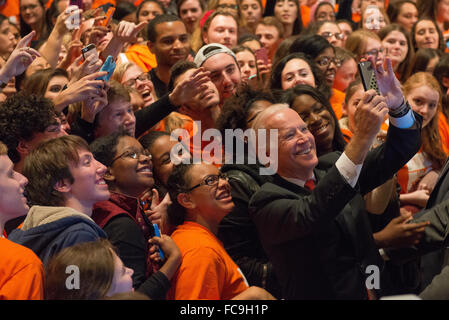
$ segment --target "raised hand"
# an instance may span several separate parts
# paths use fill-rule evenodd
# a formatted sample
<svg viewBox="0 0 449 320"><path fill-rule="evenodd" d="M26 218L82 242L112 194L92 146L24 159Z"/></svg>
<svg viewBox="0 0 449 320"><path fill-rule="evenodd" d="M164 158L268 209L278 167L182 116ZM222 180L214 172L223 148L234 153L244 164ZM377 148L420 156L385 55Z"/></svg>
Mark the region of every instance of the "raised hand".
<svg viewBox="0 0 449 320"><path fill-rule="evenodd" d="M394 72L392 64L391 59L387 57L386 60L387 70L384 70L384 66L373 67L376 76L379 89L381 93L386 99L387 105L389 109L394 110L400 107L404 101L403 91L402 93L401 85ZM368 58L370 59L372 65L375 66L373 57Z"/></svg>
<svg viewBox="0 0 449 320"><path fill-rule="evenodd" d="M118 25L114 33L114 37L119 41L123 43L135 41L137 38L137 34L148 24L147 20L142 22L137 25L131 22L125 21L121 21Z"/></svg>
<svg viewBox="0 0 449 320"><path fill-rule="evenodd" d="M180 106L190 101L198 94L203 91L207 89L206 83L210 81L209 74L210 76L210 72L202 68L199 68L194 72L187 78L177 84L169 95L169 99L172 104L176 106Z"/></svg>
<svg viewBox="0 0 449 320"><path fill-rule="evenodd" d="M7 83L13 77L23 73L36 58L37 57L41 57L41 55L38 51L28 46L35 34L34 30L27 35L20 40L3 67L0 71L0 81L3 83Z"/></svg>

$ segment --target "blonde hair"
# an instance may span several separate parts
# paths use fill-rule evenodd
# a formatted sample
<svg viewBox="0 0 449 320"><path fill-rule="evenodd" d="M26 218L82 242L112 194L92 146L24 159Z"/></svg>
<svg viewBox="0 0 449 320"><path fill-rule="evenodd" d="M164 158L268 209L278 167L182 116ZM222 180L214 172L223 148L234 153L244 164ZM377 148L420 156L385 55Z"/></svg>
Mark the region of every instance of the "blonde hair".
<svg viewBox="0 0 449 320"><path fill-rule="evenodd" d="M2 142L0 140L0 155L7 155L8 149L6 145Z"/></svg>
<svg viewBox="0 0 449 320"><path fill-rule="evenodd" d="M357 61L359 61L363 55L369 41L372 39L379 41L381 44L381 40L378 35L373 32L366 30L357 30L349 35L347 39L345 44L345 48L351 52L357 57Z"/></svg>
<svg viewBox="0 0 449 320"><path fill-rule="evenodd" d="M438 121L439 115L442 109L442 92L439 84L435 77L427 72L418 72L407 79L403 86L404 97L406 97L415 89L423 86L427 86L438 93L439 97L437 108L437 110L434 116L427 125L427 126L422 129L422 150L431 160L433 169L441 169L447 157L444 151L439 131Z"/></svg>

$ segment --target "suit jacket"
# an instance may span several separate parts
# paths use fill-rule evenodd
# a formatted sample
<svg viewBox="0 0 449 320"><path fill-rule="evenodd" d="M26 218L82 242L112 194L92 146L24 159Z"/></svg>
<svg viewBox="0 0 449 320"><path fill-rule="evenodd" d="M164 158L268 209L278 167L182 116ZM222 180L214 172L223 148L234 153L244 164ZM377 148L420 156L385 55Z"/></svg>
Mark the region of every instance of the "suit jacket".
<svg viewBox="0 0 449 320"><path fill-rule="evenodd" d="M422 238L418 246L414 247L396 250L391 250L387 252L388 256L396 262L401 263L415 257L421 256L421 269L422 279L421 288L423 289L430 285L433 278L441 272L445 265L448 265L449 249L448 251L449 219L449 160L444 166L433 191L430 196L425 209L416 214L412 222L430 221L430 226L426 227Z"/></svg>
<svg viewBox="0 0 449 320"><path fill-rule="evenodd" d="M340 174L334 164L341 154L336 152L320 158L314 172L318 182L313 192L291 183L276 175L273 183L266 183L250 200L250 214L257 227L261 241L271 261L283 289L283 296L287 299L367 299L365 280L371 273L366 274L366 266L375 264L382 272L383 262L375 245L367 215L364 209L363 195L380 185L390 178L420 149L420 117L417 117L418 129L403 130L390 125L386 142L367 154L356 188L352 188Z"/></svg>

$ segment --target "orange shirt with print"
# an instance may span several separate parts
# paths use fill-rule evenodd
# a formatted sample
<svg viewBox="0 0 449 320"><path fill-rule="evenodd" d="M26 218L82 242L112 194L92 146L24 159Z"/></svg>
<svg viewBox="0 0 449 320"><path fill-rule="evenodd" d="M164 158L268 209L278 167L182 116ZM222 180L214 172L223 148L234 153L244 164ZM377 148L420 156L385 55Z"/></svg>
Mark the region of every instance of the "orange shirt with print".
<svg viewBox="0 0 449 320"><path fill-rule="evenodd" d="M4 238L0 238L0 253L1 257L0 264L0 300L42 300L44 296L43 291L44 270L40 259L29 249Z"/></svg>
<svg viewBox="0 0 449 320"><path fill-rule="evenodd" d="M183 260L181 265L171 282L171 286L166 299L187 300L229 300L249 288L246 280L238 267L225 250L221 243L211 231L197 223L191 221L187 221L182 225L178 226L171 236L179 248L181 252Z"/></svg>

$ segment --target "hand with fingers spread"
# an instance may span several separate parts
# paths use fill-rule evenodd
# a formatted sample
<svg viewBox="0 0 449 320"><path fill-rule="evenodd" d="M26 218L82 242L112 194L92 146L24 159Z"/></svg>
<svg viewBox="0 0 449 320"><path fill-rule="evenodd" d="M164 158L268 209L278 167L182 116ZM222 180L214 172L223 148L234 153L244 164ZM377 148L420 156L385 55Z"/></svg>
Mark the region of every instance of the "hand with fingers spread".
<svg viewBox="0 0 449 320"><path fill-rule="evenodd" d="M101 72L97 72L86 76L77 81L73 82L68 85L67 89L62 91L54 100L55 107L58 111L62 111L68 105L73 103L85 101L94 97L100 95L100 91L104 86L104 81L95 79L99 77L107 74L108 73L103 71Z"/></svg>
<svg viewBox="0 0 449 320"><path fill-rule="evenodd" d="M0 71L0 81L3 83L8 83L11 78L18 75L23 73L31 64L37 57L41 57L40 53L34 49L29 47L29 44L35 35L35 31L32 31L27 35L20 40L3 67Z"/></svg>
<svg viewBox="0 0 449 320"><path fill-rule="evenodd" d="M411 213L405 212L398 217L391 220L389 224L382 230L378 232L373 235L376 243L378 247L383 248L396 247L394 248L405 247L410 246L418 244L421 238L425 228L431 223L427 221L416 223L409 223L412 219Z"/></svg>
<svg viewBox="0 0 449 320"><path fill-rule="evenodd" d="M404 96L401 88L401 84L396 77L392 64L391 59L387 57L386 60L387 69L385 71L384 66L374 67L375 73L377 80L378 86L381 93L386 99L387 105L389 109L393 111L399 108L403 104L404 100ZM371 65L375 66L374 62L373 57L370 57Z"/></svg>
<svg viewBox="0 0 449 320"><path fill-rule="evenodd" d="M207 89L206 83L210 81L209 75L211 73L203 68L199 68L189 76L178 83L177 84L169 95L169 99L171 103L175 106L180 106L190 101L198 94Z"/></svg>

